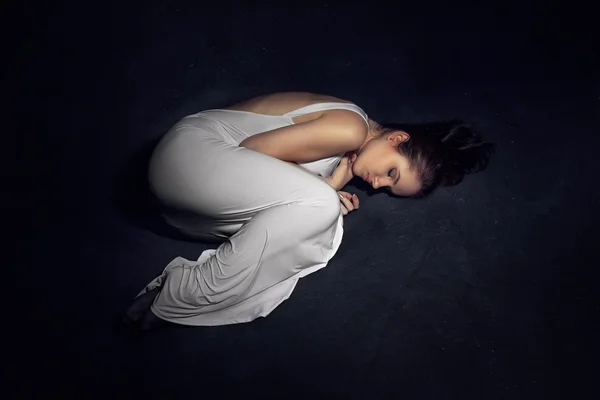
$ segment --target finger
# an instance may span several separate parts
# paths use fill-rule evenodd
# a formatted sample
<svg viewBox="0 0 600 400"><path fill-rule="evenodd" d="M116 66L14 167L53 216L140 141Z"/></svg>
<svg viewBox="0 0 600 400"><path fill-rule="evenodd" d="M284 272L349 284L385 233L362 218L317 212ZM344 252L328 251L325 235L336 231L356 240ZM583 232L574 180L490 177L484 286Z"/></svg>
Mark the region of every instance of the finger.
<svg viewBox="0 0 600 400"><path fill-rule="evenodd" d="M347 208L350 211L354 209L353 205L351 201L341 194L339 194L339 196L343 206Z"/></svg>
<svg viewBox="0 0 600 400"><path fill-rule="evenodd" d="M360 202L358 198L355 194L352 194L344 192L340 192L341 195L343 193L344 198L349 201L352 205L352 210L354 209L358 209L360 204ZM343 198L341 197L340 197L341 199Z"/></svg>
<svg viewBox="0 0 600 400"><path fill-rule="evenodd" d="M351 195L349 193L339 192L338 194L341 200L349 200L351 199Z"/></svg>
<svg viewBox="0 0 600 400"><path fill-rule="evenodd" d="M355 209L354 205L348 200L346 198L342 203L345 208L349 211L351 211Z"/></svg>
<svg viewBox="0 0 600 400"><path fill-rule="evenodd" d="M353 204L354 208L358 208L360 203L358 197L354 194L346 193L345 195L346 199L347 199Z"/></svg>

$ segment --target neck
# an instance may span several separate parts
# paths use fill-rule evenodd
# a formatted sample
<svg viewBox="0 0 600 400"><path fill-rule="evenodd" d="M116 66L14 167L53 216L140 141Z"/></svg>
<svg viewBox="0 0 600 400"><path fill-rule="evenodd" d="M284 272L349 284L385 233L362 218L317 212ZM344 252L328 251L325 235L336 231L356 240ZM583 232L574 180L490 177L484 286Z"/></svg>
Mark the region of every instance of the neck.
<svg viewBox="0 0 600 400"><path fill-rule="evenodd" d="M379 136L381 125L375 121L370 119L369 120L369 130L367 135L368 139L370 137L371 139L376 137Z"/></svg>
<svg viewBox="0 0 600 400"><path fill-rule="evenodd" d="M357 152L361 150L365 145L367 143L371 140L375 139L378 135L380 127L380 125L375 121L370 119L368 120L369 124L369 128L367 134L363 143L357 151Z"/></svg>

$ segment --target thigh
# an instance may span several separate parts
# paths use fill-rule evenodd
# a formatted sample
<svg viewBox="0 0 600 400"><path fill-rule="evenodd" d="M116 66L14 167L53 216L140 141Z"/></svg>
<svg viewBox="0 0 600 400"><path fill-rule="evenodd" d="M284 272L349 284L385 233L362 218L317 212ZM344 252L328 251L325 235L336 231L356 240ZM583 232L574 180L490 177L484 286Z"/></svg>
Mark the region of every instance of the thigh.
<svg viewBox="0 0 600 400"><path fill-rule="evenodd" d="M206 127L192 126L176 126L156 148L150 164L149 177L152 190L163 204L178 210L181 215L195 216L199 223L195 226L207 225L216 226L228 236L233 226L239 227L258 212L271 207L304 200L312 195L320 199L324 197L335 195L335 190L322 180L308 172L270 156L229 143L219 138L211 129L217 129L207 121Z"/></svg>
<svg viewBox="0 0 600 400"><path fill-rule="evenodd" d="M172 208L168 208L163 210L162 216L165 222L180 233L188 237L205 242L216 243L222 243L239 231L244 224L250 220L252 216L237 219L237 220L209 217L196 212Z"/></svg>

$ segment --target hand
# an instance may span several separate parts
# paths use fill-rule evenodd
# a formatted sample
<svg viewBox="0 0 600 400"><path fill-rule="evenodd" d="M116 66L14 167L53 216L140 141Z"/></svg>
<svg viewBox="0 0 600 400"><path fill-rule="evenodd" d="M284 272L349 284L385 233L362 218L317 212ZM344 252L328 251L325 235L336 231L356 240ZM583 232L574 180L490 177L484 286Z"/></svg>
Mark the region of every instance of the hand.
<svg viewBox="0 0 600 400"><path fill-rule="evenodd" d="M345 154L336 168L333 172L331 176L326 178L329 184L337 190L342 189L354 176L352 172L352 166L357 157L356 152L353 151L345 153Z"/></svg>
<svg viewBox="0 0 600 400"><path fill-rule="evenodd" d="M343 191L337 191L338 195L339 195L342 206L342 212L345 217L349 212L359 208L359 200L357 196Z"/></svg>

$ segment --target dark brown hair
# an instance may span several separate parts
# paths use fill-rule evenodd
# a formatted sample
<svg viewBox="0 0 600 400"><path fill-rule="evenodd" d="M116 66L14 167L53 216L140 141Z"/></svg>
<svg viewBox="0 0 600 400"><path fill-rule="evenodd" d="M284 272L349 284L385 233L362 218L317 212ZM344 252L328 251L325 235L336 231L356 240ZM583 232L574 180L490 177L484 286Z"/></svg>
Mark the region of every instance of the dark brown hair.
<svg viewBox="0 0 600 400"><path fill-rule="evenodd" d="M412 170L416 171L421 183L421 190L411 197L421 198L430 194L439 186L454 186L461 182L465 175L485 170L495 149L495 144L482 141L480 133L464 122L459 120L453 120L445 122L415 124L395 123L380 124L379 134L386 136L394 132L403 131L410 135L410 139L398 146L399 153L408 159Z"/></svg>

